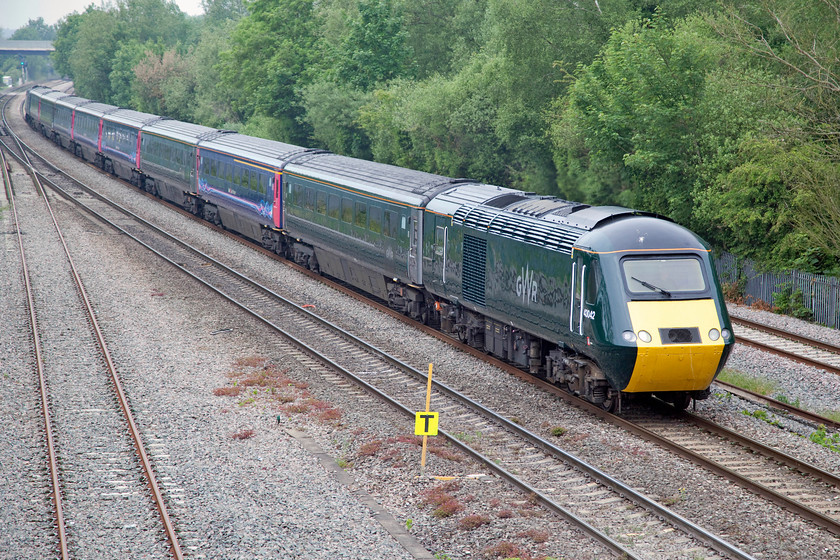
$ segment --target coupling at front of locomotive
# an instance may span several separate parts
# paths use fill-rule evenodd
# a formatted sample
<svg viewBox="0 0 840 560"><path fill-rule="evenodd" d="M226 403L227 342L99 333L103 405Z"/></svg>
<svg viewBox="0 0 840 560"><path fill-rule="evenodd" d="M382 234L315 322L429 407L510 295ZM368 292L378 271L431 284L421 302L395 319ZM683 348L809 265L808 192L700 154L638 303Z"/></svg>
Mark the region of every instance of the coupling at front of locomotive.
<svg viewBox="0 0 840 560"><path fill-rule="evenodd" d="M724 365L732 349L734 337L709 246L692 232L669 221L649 216L631 216L600 226L579 241L589 246L585 258L601 276L599 283L609 304L609 318L599 322L604 343L599 349L605 372L612 386L624 393L653 394L681 408L687 406L691 399L705 399L709 394L709 387Z"/></svg>

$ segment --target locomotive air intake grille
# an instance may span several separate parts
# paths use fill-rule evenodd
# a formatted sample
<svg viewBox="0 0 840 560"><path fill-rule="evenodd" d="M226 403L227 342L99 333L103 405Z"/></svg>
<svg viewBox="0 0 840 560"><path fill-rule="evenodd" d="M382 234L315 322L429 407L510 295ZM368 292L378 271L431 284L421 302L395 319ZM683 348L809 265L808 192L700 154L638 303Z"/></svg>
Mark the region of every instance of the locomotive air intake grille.
<svg viewBox="0 0 840 560"><path fill-rule="evenodd" d="M464 235L463 275L462 293L465 300L484 306L485 302L486 258L486 240L474 237L469 235Z"/></svg>

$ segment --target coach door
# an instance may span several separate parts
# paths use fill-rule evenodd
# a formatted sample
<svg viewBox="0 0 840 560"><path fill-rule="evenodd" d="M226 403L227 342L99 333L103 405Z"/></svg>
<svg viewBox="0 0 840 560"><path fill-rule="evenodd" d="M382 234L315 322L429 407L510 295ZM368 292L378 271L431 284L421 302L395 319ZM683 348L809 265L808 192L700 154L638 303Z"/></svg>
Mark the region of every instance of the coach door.
<svg viewBox="0 0 840 560"><path fill-rule="evenodd" d="M420 244L421 234L421 221L417 211L413 211L411 217L409 231L410 244L409 248L408 265L408 269L409 281L416 284L422 283L422 261L418 257L418 248Z"/></svg>
<svg viewBox="0 0 840 560"><path fill-rule="evenodd" d="M588 267L583 257L584 253L573 251L573 256L570 306L569 325L569 329L571 333L579 336L583 336L583 327L585 300L585 292L587 279Z"/></svg>

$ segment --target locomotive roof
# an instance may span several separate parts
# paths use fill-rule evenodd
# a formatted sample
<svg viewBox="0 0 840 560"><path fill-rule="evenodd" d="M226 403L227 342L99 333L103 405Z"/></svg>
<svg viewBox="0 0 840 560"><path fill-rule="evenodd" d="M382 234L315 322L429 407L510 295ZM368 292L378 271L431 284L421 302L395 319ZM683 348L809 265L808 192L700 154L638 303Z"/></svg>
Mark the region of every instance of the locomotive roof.
<svg viewBox="0 0 840 560"><path fill-rule="evenodd" d="M261 162L282 169L285 164L296 156L312 151L306 148L277 141L253 137L233 132L223 133L218 134L207 139L200 140L198 144L200 148L215 150L233 156L237 156Z"/></svg>
<svg viewBox="0 0 840 560"><path fill-rule="evenodd" d="M223 132L210 127L179 121L172 119L162 119L146 125L141 129L143 133L157 134L171 138L194 145L198 143L201 139L211 137L212 133Z"/></svg>
<svg viewBox="0 0 840 560"><path fill-rule="evenodd" d="M470 228L551 248L570 255L573 246L588 232L595 230L610 222L629 216L654 216L649 214L621 207L611 206L595 207L554 197L540 195L492 185L473 184L459 185L436 196L426 208L430 211L452 216L453 221ZM663 220L653 220L659 222L670 223Z"/></svg>
<svg viewBox="0 0 840 560"><path fill-rule="evenodd" d="M701 251L710 251L709 246L693 232L667 219L649 213L634 212L618 215L613 219L604 221L596 228L579 239L579 245L598 253L638 253L642 254L652 251L660 252Z"/></svg>
<svg viewBox="0 0 840 560"><path fill-rule="evenodd" d="M136 128L140 128L151 123L165 119L166 118L129 109L119 108L111 112L104 114L103 117L107 121L129 126Z"/></svg>
<svg viewBox="0 0 840 560"><path fill-rule="evenodd" d="M464 181L430 173L403 168L385 164L322 152L288 165L286 169L289 173L293 173L327 183L349 188L359 192L392 200L415 206L425 206L434 195L442 190L450 188L455 183Z"/></svg>

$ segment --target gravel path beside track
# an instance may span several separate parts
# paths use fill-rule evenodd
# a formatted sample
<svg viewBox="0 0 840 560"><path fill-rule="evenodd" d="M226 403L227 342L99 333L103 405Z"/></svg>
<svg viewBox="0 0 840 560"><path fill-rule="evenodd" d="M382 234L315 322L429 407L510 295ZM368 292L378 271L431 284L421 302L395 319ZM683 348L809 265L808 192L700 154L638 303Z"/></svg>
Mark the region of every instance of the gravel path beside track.
<svg viewBox="0 0 840 560"><path fill-rule="evenodd" d="M196 537L184 550L192 558L413 558L376 520L374 512L352 492L361 489L386 508L394 524L408 532L432 554L455 559L482 558L488 549L508 547L512 554L574 558L594 558L583 537L536 509L526 497L504 488L492 476L445 483L452 496L464 509L452 517L438 518L424 500L442 482L417 479L419 458L410 423L375 404L363 404L275 352L272 336L226 304L220 302L115 233L80 218L71 232L75 256L125 378L134 410L145 432L158 437L158 462L167 466L176 522L186 537ZM152 202L122 185L116 185L60 150L44 148L82 180L105 187L126 205L201 245L209 255L235 255L241 269L281 293L288 294L351 331L366 330L369 340L421 367L432 361L438 378L546 436L556 425L566 429L558 444L742 547L759 559L827 558L840 556L840 541L728 483L629 435L616 433L589 416L364 306L348 299ZM5 504L0 519L5 528L0 537L0 559L11 543L43 557L36 533L47 507L46 496L33 501L20 487L38 488L16 468L37 458L40 442L13 403L24 402L28 339L15 300L19 275L9 235L4 235L0 282L4 319L0 345L16 350L0 355L4 376L0 406L0 491ZM698 412L821 466L840 472L840 455L802 438L814 429L794 423L782 430L743 413L754 408L738 399L720 395L698 404ZM310 394L341 412L340 420L319 420L315 414L289 412L261 390L237 397L213 395L214 390L232 386L236 374L257 358L271 361L306 386ZM840 380L736 346L729 366L778 378L787 397L828 409L839 409ZM340 464L354 480L348 489L285 429L304 432ZM468 462L449 461L443 453L430 455L427 473L477 475ZM489 522L469 531L458 524L469 514ZM11 233L7 212L1 213L0 232Z"/></svg>

